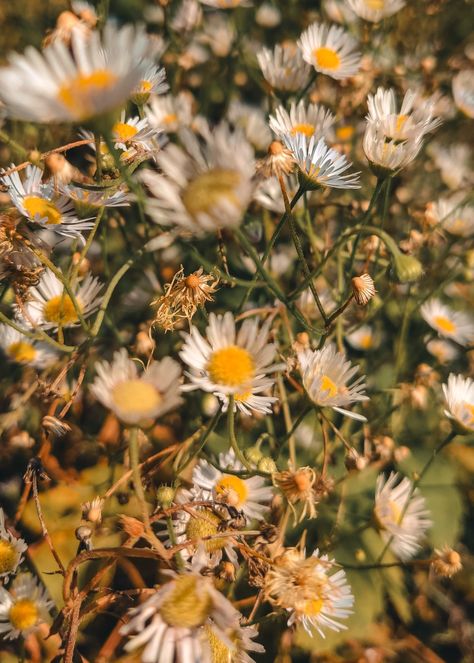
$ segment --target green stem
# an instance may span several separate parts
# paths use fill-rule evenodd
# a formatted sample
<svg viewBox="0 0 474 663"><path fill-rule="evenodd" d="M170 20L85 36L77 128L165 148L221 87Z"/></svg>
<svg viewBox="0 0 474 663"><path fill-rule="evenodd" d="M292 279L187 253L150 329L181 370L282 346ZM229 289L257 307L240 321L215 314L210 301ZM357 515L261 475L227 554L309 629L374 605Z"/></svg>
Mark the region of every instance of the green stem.
<svg viewBox="0 0 474 663"><path fill-rule="evenodd" d="M58 342L46 334L41 328L37 328L35 332L30 332L11 320L0 311L0 321L19 332L26 337L35 340L42 340L52 346L56 349L68 353L72 353L77 349L76 346L65 345Z"/></svg>
<svg viewBox="0 0 474 663"><path fill-rule="evenodd" d="M359 225L363 226L369 218L371 214L372 210L375 205L377 201L383 186L385 179L378 177L368 208L361 220ZM347 272L348 276L352 274L353 267L357 250L358 245L361 237L362 232L359 232L354 242Z"/></svg>
<svg viewBox="0 0 474 663"><path fill-rule="evenodd" d="M181 474L184 470L195 457L200 454L204 447L206 443L208 438L214 430L220 419L222 411L222 405L220 405L210 421L207 427L201 436L194 452L187 457L182 465L178 466L175 471L177 475Z"/></svg>
<svg viewBox="0 0 474 663"><path fill-rule="evenodd" d="M234 450L236 457L248 471L252 470L251 466L248 461L247 461L238 444L235 433L235 413L234 415L235 398L232 393L228 398L228 409L227 413L228 433L229 441L232 449Z"/></svg>
<svg viewBox="0 0 474 663"><path fill-rule="evenodd" d="M100 185L102 181L102 165L101 142L101 138L99 134L96 134L95 137L96 164L96 180Z"/></svg>
<svg viewBox="0 0 474 663"><path fill-rule="evenodd" d="M17 154L23 158L27 158L29 153L27 149L26 149L18 143L8 136L8 134L2 130L0 130L0 140L13 149Z"/></svg>
<svg viewBox="0 0 474 663"><path fill-rule="evenodd" d="M80 254L79 258L71 273L70 283L74 283L76 279L79 272L80 267L88 252L90 248L99 227L105 208L101 207L98 212L95 221L94 225L89 234Z"/></svg>

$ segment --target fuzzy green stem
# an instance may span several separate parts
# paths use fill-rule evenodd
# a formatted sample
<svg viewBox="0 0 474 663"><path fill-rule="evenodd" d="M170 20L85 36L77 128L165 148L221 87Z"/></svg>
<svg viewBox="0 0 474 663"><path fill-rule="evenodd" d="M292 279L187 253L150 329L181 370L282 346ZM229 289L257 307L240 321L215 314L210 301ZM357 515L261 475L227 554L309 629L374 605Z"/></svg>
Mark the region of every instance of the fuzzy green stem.
<svg viewBox="0 0 474 663"><path fill-rule="evenodd" d="M235 453L236 457L249 472L252 469L241 450L238 444L235 433L235 415L234 411L235 403L235 398L232 393L228 398L228 409L227 413L228 435L230 444Z"/></svg>

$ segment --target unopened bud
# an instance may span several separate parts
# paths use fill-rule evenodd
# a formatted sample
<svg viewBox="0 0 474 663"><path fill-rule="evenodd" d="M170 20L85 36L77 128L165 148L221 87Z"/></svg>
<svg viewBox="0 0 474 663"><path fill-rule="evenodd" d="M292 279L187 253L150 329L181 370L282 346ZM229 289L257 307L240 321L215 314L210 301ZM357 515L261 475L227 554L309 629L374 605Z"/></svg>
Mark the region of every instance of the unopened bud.
<svg viewBox="0 0 474 663"><path fill-rule="evenodd" d="M257 469L261 472L271 474L277 471L277 467L275 463L271 458L267 457L263 457L258 461Z"/></svg>
<svg viewBox="0 0 474 663"><path fill-rule="evenodd" d="M176 492L174 488L169 486L163 485L158 488L156 496L159 507L166 508L170 507L173 502Z"/></svg>
<svg viewBox="0 0 474 663"><path fill-rule="evenodd" d="M244 450L244 455L247 460L253 465L257 465L263 457L261 450L257 446L253 446Z"/></svg>

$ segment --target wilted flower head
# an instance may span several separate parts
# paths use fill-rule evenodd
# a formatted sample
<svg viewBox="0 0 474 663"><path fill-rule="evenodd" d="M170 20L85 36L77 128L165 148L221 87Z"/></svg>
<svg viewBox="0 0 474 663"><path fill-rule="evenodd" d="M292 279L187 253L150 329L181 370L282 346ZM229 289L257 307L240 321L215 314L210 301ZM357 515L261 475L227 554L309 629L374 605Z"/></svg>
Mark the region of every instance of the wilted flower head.
<svg viewBox="0 0 474 663"><path fill-rule="evenodd" d="M430 567L437 576L450 578L461 570L463 567L460 554L448 546L445 546L441 549L435 549L435 555Z"/></svg>
<svg viewBox="0 0 474 663"><path fill-rule="evenodd" d="M356 277L353 277L351 283L355 301L361 306L365 306L374 296L376 293L374 282L370 275L366 273L363 273Z"/></svg>
<svg viewBox="0 0 474 663"><path fill-rule="evenodd" d="M301 504L302 508L298 518L298 523L307 518L316 518L316 511L317 495L314 487L317 477L315 471L309 467L302 467L295 470L290 469L274 473L272 479L275 485L282 491L291 506Z"/></svg>

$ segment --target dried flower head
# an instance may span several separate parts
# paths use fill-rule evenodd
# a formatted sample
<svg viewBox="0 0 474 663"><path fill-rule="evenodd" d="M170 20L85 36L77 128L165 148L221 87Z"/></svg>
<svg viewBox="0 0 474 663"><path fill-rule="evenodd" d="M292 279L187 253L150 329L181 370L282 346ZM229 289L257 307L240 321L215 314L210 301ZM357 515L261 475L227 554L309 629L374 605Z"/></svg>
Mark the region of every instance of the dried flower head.
<svg viewBox="0 0 474 663"><path fill-rule="evenodd" d="M316 480L316 473L311 467L302 467L295 470L288 470L273 474L274 484L282 491L287 499L289 504L292 508L297 504L302 504L302 510L296 522L301 522L305 517L316 518L316 494L314 488ZM295 521L296 519L296 512L294 511Z"/></svg>
<svg viewBox="0 0 474 663"><path fill-rule="evenodd" d="M258 161L256 169L258 175L259 174L265 178L269 178L273 176L280 177L287 175L293 171L295 162L292 152L279 141L275 140L268 147L267 155Z"/></svg>
<svg viewBox="0 0 474 663"><path fill-rule="evenodd" d="M450 578L461 570L463 565L462 564L460 554L448 546L445 546L441 549L435 549L435 556L432 562L431 567L432 571L438 576Z"/></svg>
<svg viewBox="0 0 474 663"><path fill-rule="evenodd" d="M54 416L47 415L42 418L42 426L51 434L56 437L62 437L71 430L71 427L65 422L61 420Z"/></svg>
<svg viewBox="0 0 474 663"><path fill-rule="evenodd" d="M351 279L352 288L355 301L361 306L365 306L374 296L376 292L373 280L368 273L364 273Z"/></svg>
<svg viewBox="0 0 474 663"><path fill-rule="evenodd" d="M102 507L104 502L103 498L97 496L92 500L86 502L82 504L82 519L95 524L100 524L102 521Z"/></svg>

